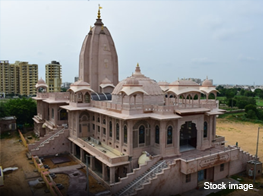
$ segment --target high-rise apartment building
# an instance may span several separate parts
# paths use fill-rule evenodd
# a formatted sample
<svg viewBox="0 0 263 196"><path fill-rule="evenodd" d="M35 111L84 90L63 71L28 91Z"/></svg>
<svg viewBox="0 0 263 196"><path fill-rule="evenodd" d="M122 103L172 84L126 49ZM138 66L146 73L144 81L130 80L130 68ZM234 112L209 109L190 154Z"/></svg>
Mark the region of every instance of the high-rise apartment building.
<svg viewBox="0 0 263 196"><path fill-rule="evenodd" d="M36 64L28 64L28 62L23 62L17 61L13 64L9 64L9 60L3 60L5 61L0 61L0 91L1 93L10 94L31 95L35 95L36 94L35 85L37 83L38 79L38 65Z"/></svg>
<svg viewBox="0 0 263 196"><path fill-rule="evenodd" d="M51 63L50 64L46 64L45 68L46 70L46 83L48 86L48 92L60 92L61 90L62 79L61 78L61 66L59 62L55 61L51 61Z"/></svg>

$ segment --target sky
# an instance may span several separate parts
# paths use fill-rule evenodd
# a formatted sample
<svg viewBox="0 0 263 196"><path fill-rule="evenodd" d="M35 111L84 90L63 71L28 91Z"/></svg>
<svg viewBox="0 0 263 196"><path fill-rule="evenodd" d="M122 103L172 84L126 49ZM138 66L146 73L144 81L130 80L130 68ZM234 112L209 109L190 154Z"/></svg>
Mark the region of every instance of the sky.
<svg viewBox="0 0 263 196"><path fill-rule="evenodd" d="M100 1L75 1L71 0L65 1L6 1L0 0L0 60L9 60L9 64L17 61L25 61L31 64L38 64L39 77L45 78L45 65L54 60L59 61L62 66L62 82L74 82L74 76L78 76L79 55L84 38L88 33L91 25L93 26L97 16L98 4L102 6L101 17L104 24L110 30L118 54L119 72L119 80L125 79L134 71L137 63L139 63L143 74L157 81L173 82L179 78L206 78L213 79L214 84L234 84L263 85L263 1L257 0L242 1L238 0L182 1Z"/></svg>

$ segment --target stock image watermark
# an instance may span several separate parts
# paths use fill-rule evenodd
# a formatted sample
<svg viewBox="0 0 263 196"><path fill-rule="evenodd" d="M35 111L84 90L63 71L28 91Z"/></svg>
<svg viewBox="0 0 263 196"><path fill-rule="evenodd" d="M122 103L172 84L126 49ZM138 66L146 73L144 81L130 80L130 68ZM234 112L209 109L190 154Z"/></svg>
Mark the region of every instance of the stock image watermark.
<svg viewBox="0 0 263 196"><path fill-rule="evenodd" d="M214 184L210 182L205 182L204 185L204 189L210 189L214 190L223 189L243 189L243 191L248 191L249 189L253 189L253 184L231 184L231 182L227 183L221 182L223 183L218 184Z"/></svg>

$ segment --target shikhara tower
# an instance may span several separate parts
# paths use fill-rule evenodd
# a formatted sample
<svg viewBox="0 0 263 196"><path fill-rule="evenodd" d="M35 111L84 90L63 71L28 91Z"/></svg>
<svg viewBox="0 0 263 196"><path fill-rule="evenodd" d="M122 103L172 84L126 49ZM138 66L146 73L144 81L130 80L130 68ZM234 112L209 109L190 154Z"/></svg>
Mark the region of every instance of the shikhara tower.
<svg viewBox="0 0 263 196"><path fill-rule="evenodd" d="M89 83L92 89L96 92L103 92L103 87L100 85L106 82L111 85L116 86L118 82L118 58L114 42L110 33L107 27L105 27L102 21L100 14L100 8L98 11L98 15L93 27L90 27L90 31L86 36L82 45L82 46L79 58L79 80L83 80L85 82Z"/></svg>

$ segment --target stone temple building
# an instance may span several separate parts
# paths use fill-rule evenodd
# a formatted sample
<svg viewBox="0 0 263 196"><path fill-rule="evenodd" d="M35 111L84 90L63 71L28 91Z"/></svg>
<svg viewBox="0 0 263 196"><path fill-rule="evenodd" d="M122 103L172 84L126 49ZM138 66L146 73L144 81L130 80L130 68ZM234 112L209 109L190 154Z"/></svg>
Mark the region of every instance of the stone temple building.
<svg viewBox="0 0 263 196"><path fill-rule="evenodd" d="M103 24L98 11L98 17L85 38L79 55L79 80L72 84L67 92L46 93L47 85L41 78L36 85L37 94L34 98L37 102L37 115L33 118L35 123L34 130L41 140L28 146L32 155L44 156L65 153L70 153L76 157L82 162L86 164L86 155L90 155L88 159L89 169L110 190L113 195L175 195L204 185L204 182L218 180L246 169L246 162L254 157L237 147L225 145L225 137L216 135L216 116L225 112L219 109L216 99L217 92L211 81L207 79L200 85L190 80L177 80L171 83L163 82L158 83L147 76L147 71L137 64L134 73L122 81L118 81L118 57L114 42L108 28Z"/></svg>

